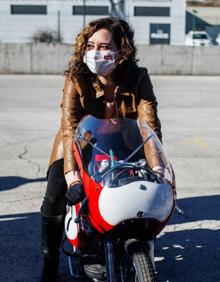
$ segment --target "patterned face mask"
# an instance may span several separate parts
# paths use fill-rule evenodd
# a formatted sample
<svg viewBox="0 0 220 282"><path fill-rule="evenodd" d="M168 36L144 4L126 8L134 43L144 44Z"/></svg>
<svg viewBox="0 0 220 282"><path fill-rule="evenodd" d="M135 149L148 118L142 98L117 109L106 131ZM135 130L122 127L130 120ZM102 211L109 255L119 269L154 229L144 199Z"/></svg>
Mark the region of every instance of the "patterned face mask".
<svg viewBox="0 0 220 282"><path fill-rule="evenodd" d="M102 51L96 50L88 50L90 51L86 51L85 56L84 54L83 62L87 65L91 72L93 72L93 73L101 76L105 76L109 74L114 70L115 66L116 55L119 51L118 52L114 52L109 50L100 50Z"/></svg>

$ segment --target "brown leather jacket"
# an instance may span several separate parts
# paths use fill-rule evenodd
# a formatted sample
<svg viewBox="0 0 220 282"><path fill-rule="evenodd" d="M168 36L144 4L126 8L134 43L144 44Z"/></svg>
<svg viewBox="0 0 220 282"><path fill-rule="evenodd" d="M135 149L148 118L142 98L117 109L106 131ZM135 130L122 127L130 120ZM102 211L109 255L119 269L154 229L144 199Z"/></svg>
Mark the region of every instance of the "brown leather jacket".
<svg viewBox="0 0 220 282"><path fill-rule="evenodd" d="M72 80L66 76L63 92L63 100L61 105L62 113L61 126L55 138L49 164L50 165L55 161L64 157L64 173L73 170L77 170L77 164L74 157L72 146L73 139L76 127L83 116L90 114L98 118L104 118L105 102L103 90L97 82ZM148 124L157 134L160 140L162 139L160 122L157 115L157 101L153 91L153 87L150 78L148 74L147 69L138 67L138 78L136 83L133 88L132 92L119 85L116 88L116 103L118 107L118 111L119 117L126 118L138 118L141 120L145 120ZM145 145L145 155L147 149L148 159L151 167L160 165L157 152L149 145Z"/></svg>

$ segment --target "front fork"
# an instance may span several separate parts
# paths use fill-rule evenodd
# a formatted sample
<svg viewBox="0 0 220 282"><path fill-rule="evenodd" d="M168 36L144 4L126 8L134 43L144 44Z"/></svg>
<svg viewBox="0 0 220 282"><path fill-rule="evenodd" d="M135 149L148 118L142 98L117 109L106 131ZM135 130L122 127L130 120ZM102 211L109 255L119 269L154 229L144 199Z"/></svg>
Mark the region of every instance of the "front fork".
<svg viewBox="0 0 220 282"><path fill-rule="evenodd" d="M154 253L155 239L151 239L153 240L147 240L146 245L147 243L147 249L148 255L150 258L152 262L154 268L155 270L155 262Z"/></svg>
<svg viewBox="0 0 220 282"><path fill-rule="evenodd" d="M115 269L114 254L114 249L112 240L108 239L107 238L104 242L105 260L106 264L107 280L109 282L113 282L117 281L116 273ZM155 270L154 251L155 239L151 239L146 241L148 255L150 258L152 262L154 268Z"/></svg>
<svg viewBox="0 0 220 282"><path fill-rule="evenodd" d="M110 282L115 282L116 280L116 276L114 260L114 253L113 242L109 239L108 239L104 241L104 245L105 259L106 263L107 281Z"/></svg>

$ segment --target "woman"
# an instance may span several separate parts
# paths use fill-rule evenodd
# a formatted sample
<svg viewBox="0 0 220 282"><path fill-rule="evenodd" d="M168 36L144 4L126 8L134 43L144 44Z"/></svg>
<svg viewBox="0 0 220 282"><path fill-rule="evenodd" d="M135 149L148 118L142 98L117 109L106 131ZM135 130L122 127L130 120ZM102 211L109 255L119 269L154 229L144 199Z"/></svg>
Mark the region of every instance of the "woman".
<svg viewBox="0 0 220 282"><path fill-rule="evenodd" d="M136 119L145 120L156 133L161 140L161 133L160 122L157 116L157 102L153 90L152 84L146 69L137 66L136 54L136 50L133 39L133 31L127 23L123 20L112 17L92 21L88 24L77 37L75 47L74 53L70 60L68 71L66 73L63 93L61 126L55 139L49 164L48 179L48 184L44 200L41 208L42 222L42 248L44 256L44 266L41 281L55 281L58 275L59 255L59 248L61 243L63 231L63 225L66 208L66 203L67 199L75 203L80 201L85 197L80 176L73 152L72 146L72 142L75 130L81 118L87 114L100 118L128 117ZM148 162L153 170L157 172L159 176L163 177L163 167L154 148L147 145L144 147L148 155Z"/></svg>

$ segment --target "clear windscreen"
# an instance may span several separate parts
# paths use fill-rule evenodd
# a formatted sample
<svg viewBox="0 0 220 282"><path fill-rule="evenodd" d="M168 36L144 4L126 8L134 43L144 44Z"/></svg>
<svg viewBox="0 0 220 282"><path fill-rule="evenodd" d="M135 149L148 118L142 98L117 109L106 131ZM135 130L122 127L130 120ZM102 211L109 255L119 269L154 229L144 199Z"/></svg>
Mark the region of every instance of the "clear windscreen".
<svg viewBox="0 0 220 282"><path fill-rule="evenodd" d="M168 180L172 182L172 176L170 175L172 170L163 152L161 144L154 131L144 122L139 122L133 119L100 119L90 116L86 116L78 125L75 136L75 141L80 151L84 168L91 177L98 183L103 182L107 185L113 187L118 185L122 185L133 178L146 179L149 181L157 181L152 172L151 167L146 158L144 148L148 142L155 148L163 163L163 164L170 176ZM148 175L146 177L146 171L148 171Z"/></svg>

